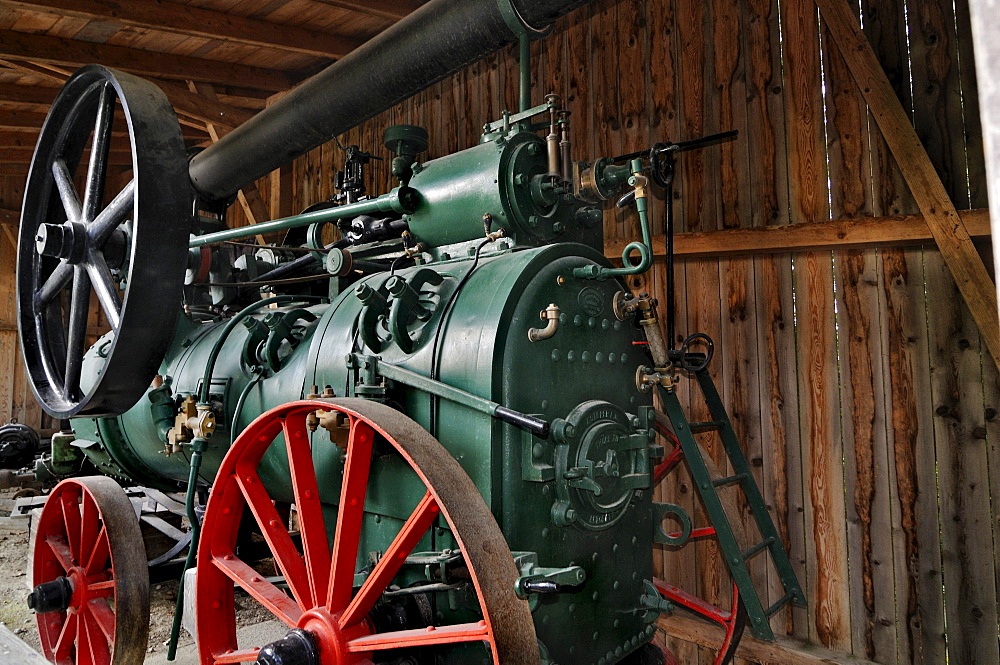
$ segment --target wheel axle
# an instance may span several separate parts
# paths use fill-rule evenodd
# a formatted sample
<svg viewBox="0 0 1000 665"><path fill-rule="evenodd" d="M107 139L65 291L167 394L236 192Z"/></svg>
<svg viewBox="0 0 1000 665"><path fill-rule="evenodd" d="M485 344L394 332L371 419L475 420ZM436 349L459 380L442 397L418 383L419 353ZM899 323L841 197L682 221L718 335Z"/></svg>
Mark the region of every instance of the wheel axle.
<svg viewBox="0 0 1000 665"><path fill-rule="evenodd" d="M37 585L28 596L27 601L28 607L38 614L42 614L54 612L63 612L69 608L73 593L73 587L67 577L60 577L52 581Z"/></svg>
<svg viewBox="0 0 1000 665"><path fill-rule="evenodd" d="M307 631L296 628L290 631L281 639L264 646L257 657L256 662L265 665L319 665L317 649L312 637Z"/></svg>

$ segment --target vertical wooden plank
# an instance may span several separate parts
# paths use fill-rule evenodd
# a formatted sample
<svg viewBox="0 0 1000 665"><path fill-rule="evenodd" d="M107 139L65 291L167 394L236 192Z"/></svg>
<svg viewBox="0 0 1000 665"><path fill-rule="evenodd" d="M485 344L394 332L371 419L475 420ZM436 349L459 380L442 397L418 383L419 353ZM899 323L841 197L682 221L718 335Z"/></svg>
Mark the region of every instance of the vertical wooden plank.
<svg viewBox="0 0 1000 665"><path fill-rule="evenodd" d="M952 0L928 0L907 4L908 30L910 50L914 116L917 132L949 195L956 208L965 209L969 207L968 172L966 159L965 128L953 5Z"/></svg>
<svg viewBox="0 0 1000 665"><path fill-rule="evenodd" d="M789 482L789 473L800 479L801 466L798 461L799 438L791 260L790 255L767 255L754 258L754 284L756 300L758 378L761 407L761 491L802 584L806 583L804 572L801 481ZM788 224L788 197L779 12L776 0L750 0L746 3L744 24L747 37L747 93L748 107L746 140L750 159L750 187L753 198L749 226L779 225ZM787 607L772 618L771 627L779 635L793 631L793 610ZM776 571L768 569L767 605L776 601L785 593Z"/></svg>
<svg viewBox="0 0 1000 665"><path fill-rule="evenodd" d="M984 422L983 388L981 383L982 351L976 327L943 261L929 250L925 254L931 370L931 390L935 406L934 431L936 443L941 525L942 561L944 577L948 656L951 662L974 663L1000 663L1000 649L995 628L997 624L997 602L991 522L987 451L977 430Z"/></svg>
<svg viewBox="0 0 1000 665"><path fill-rule="evenodd" d="M892 543L889 537L891 522L883 385L878 276L881 270L880 257L875 250L834 252L835 272L839 308L837 341L840 369L840 390L842 395L847 549L851 611L849 618L852 649L855 654L895 662L896 645ZM870 216L873 209L867 107L839 49L835 46L824 23L822 28L828 173L830 181L831 218L838 219Z"/></svg>
<svg viewBox="0 0 1000 665"><path fill-rule="evenodd" d="M977 77L973 51L973 39L968 0L955 0L954 5L960 81L964 126L964 135L966 139L965 152L970 197L969 204L971 208L988 207L987 192L986 171Z"/></svg>
<svg viewBox="0 0 1000 665"><path fill-rule="evenodd" d="M921 249L882 249L886 315L884 324L889 362L889 391L886 402L891 405L891 430L899 524L904 540L904 560L908 573L903 579L897 574L896 594L899 599L898 663L946 663L943 586L940 555L940 528L938 520L937 475L930 392L929 364L925 318L924 281ZM901 567L898 553L895 567Z"/></svg>
<svg viewBox="0 0 1000 665"><path fill-rule="evenodd" d="M837 363L834 333L832 266L830 253L805 253L794 260L803 473L807 473L805 499L806 549L810 626L809 637L829 648L850 650L850 615L847 574L844 498L843 455L837 390ZM824 220L829 215L823 129L823 108L817 16L810 2L788 2L781 5L786 24L784 48L786 116L791 219L806 222Z"/></svg>
<svg viewBox="0 0 1000 665"><path fill-rule="evenodd" d="M598 156L593 148L592 107L590 94L591 86L590 27L590 6L586 5L568 15L568 25L566 31L567 71L568 75L565 99L567 106L571 113L571 133L575 159L589 161Z"/></svg>

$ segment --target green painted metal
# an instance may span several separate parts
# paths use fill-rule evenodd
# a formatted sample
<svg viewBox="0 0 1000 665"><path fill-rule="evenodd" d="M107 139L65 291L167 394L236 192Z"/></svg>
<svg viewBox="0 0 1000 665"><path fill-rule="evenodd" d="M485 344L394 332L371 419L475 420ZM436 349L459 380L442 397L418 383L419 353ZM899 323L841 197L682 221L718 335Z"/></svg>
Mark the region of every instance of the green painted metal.
<svg viewBox="0 0 1000 665"><path fill-rule="evenodd" d="M751 629L758 639L774 640L768 618L790 601L797 606L806 606L805 597L752 473L716 387L706 367L694 373L711 415L711 421L690 423L675 391L661 388L659 392L664 409L680 442L689 471L716 534L723 558L739 591L741 600L747 612ZM744 494L763 540L744 549L737 542L717 489L728 485L738 485ZM748 560L764 550L768 551L785 589L785 596L766 609L753 585L747 565ZM727 478L712 478L694 435L695 430L703 431L708 429L716 430L719 434L726 454L735 473Z"/></svg>
<svg viewBox="0 0 1000 665"><path fill-rule="evenodd" d="M313 223L330 222L365 214L380 213L405 213L412 209L415 202L415 192L404 186L376 198L302 214L282 219L264 222L250 226L219 231L194 237L189 242L189 247L194 248L226 241L252 237L256 235L308 226Z"/></svg>

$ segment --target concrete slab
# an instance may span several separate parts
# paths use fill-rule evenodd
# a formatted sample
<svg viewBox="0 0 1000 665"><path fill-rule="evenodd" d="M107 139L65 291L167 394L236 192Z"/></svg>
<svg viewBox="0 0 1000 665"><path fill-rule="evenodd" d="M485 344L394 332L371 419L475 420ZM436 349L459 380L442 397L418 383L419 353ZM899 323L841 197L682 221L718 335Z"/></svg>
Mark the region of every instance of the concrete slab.
<svg viewBox="0 0 1000 665"><path fill-rule="evenodd" d="M0 663L14 665L50 665L45 659L4 625L0 623Z"/></svg>
<svg viewBox="0 0 1000 665"><path fill-rule="evenodd" d="M283 637L288 629L282 621L275 620L241 628L237 632L238 645L242 648L253 646L262 646ZM177 657L173 662L166 660L166 651L158 651L148 655L143 665L199 665L197 649L195 644L189 644L178 648Z"/></svg>

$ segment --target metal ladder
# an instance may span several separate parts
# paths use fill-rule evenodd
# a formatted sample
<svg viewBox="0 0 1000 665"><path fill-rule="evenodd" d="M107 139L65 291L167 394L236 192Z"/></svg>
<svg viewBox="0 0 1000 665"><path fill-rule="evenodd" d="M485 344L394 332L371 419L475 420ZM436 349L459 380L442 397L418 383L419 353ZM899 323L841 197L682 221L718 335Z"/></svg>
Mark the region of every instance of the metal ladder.
<svg viewBox="0 0 1000 665"><path fill-rule="evenodd" d="M679 441L693 481L703 502L733 581L737 586L754 635L759 639L774 640L768 619L791 601L795 606L806 607L805 597L749 466L715 385L708 371L707 362L694 373L709 409L711 421L689 423L675 391L661 386L660 390L665 412ZM740 486L763 540L744 550L738 544L717 490L730 486ZM765 609L751 579L746 562L765 550L769 551L785 590L784 596ZM713 479L702 455L694 434L717 430L735 474L726 477Z"/></svg>

